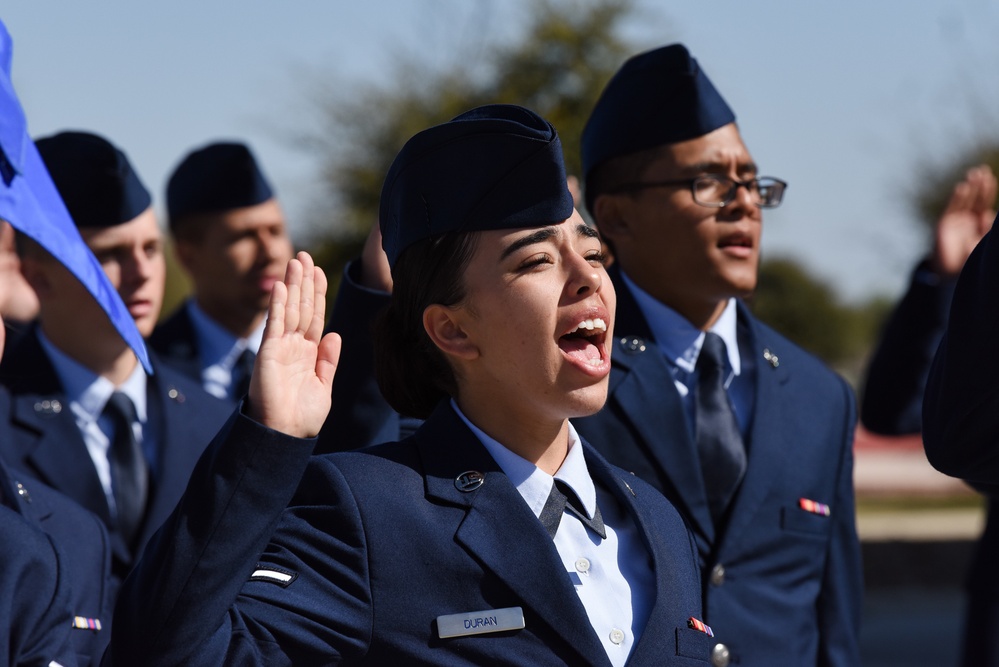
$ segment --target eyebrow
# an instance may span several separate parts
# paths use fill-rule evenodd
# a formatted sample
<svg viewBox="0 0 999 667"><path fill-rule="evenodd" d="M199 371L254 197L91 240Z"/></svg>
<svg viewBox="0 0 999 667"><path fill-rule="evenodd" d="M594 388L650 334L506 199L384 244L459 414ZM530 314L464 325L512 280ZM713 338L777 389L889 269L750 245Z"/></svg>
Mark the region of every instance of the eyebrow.
<svg viewBox="0 0 999 667"><path fill-rule="evenodd" d="M534 232L513 242L502 251L501 260L505 259L515 252L527 246L534 244L543 242L551 238L557 234L555 227L545 227Z"/></svg>
<svg viewBox="0 0 999 667"><path fill-rule="evenodd" d="M558 230L553 227L546 227L515 241L505 248L501 255L501 260L505 259L515 252L529 245L546 241L558 235ZM599 238L599 234L596 229L590 227L584 223L580 223L575 228L578 236L588 238Z"/></svg>

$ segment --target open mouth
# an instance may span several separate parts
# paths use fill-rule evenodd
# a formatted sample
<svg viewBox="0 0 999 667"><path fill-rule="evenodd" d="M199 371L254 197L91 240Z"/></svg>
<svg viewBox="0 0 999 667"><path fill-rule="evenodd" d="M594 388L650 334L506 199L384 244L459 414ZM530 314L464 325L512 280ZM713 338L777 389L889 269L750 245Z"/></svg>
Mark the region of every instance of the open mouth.
<svg viewBox="0 0 999 667"><path fill-rule="evenodd" d="M738 252L751 252L754 245L752 236L745 234L732 234L720 240L717 246L721 249L729 249Z"/></svg>
<svg viewBox="0 0 999 667"><path fill-rule="evenodd" d="M598 317L580 321L573 330L561 336L558 340L559 347L567 357L584 366L601 366L604 362L607 325L604 319Z"/></svg>

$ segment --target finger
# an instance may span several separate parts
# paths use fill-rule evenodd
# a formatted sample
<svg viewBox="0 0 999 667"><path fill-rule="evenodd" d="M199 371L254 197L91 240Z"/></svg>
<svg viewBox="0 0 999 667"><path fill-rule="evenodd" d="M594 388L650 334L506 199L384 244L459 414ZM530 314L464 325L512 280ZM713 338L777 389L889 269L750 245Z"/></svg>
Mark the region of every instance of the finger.
<svg viewBox="0 0 999 667"><path fill-rule="evenodd" d="M342 341L338 333L329 333L324 336L320 342L318 352L315 373L325 387L331 387L334 379L342 346Z"/></svg>
<svg viewBox="0 0 999 667"><path fill-rule="evenodd" d="M297 258L293 258L288 264L286 272L285 281L288 289L288 293L284 316L284 332L292 332L297 330L300 315L302 276L302 264Z"/></svg>
<svg viewBox="0 0 999 667"><path fill-rule="evenodd" d="M299 321L296 329L304 335L311 326L315 302L314 265L312 258L308 253L303 251L298 253L298 258L302 265L302 281L300 293L300 302Z"/></svg>
<svg viewBox="0 0 999 667"><path fill-rule="evenodd" d="M972 187L966 179L955 185L948 203L943 215L964 211L968 210L973 199Z"/></svg>
<svg viewBox="0 0 999 667"><path fill-rule="evenodd" d="M273 338L280 338L284 333L285 311L288 295L287 287L283 281L277 281L272 289L263 337L264 339Z"/></svg>
<svg viewBox="0 0 999 667"><path fill-rule="evenodd" d="M320 340L325 326L326 298L328 284L326 276L323 270L318 267L314 267L314 276L315 294L314 299L315 305L311 324L306 334L308 340L316 341Z"/></svg>
<svg viewBox="0 0 999 667"><path fill-rule="evenodd" d="M990 212L994 209L996 201L997 191L999 191L999 182L989 166L985 166L980 169L981 175L980 201L979 210L984 212L986 211Z"/></svg>

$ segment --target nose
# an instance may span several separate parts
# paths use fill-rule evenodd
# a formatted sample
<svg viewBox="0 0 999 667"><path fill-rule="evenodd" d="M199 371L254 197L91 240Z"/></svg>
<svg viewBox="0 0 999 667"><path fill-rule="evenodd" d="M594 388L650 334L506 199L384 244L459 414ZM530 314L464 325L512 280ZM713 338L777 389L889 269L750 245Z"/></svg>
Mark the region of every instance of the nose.
<svg viewBox="0 0 999 667"><path fill-rule="evenodd" d="M286 247L290 247L290 242L286 234L267 230L261 230L256 236L258 257L267 262L278 260L290 259L291 255L290 250L286 252Z"/></svg>
<svg viewBox="0 0 999 667"><path fill-rule="evenodd" d="M754 193L749 184L736 181L735 192L732 200L722 208L720 217L724 219L735 220L745 217L759 218L760 214L760 210L758 196Z"/></svg>
<svg viewBox="0 0 999 667"><path fill-rule="evenodd" d="M574 253L571 260L569 292L579 297L586 296L599 290L602 285L604 274L603 266L595 266L583 256Z"/></svg>

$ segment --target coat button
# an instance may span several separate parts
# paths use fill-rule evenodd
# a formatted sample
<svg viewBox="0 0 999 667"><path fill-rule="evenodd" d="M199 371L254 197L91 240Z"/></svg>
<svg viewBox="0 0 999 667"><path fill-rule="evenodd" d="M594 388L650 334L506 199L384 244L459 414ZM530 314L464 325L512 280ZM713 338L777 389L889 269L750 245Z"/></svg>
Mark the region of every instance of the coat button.
<svg viewBox="0 0 999 667"><path fill-rule="evenodd" d="M711 662L714 667L727 667L730 663L730 651L726 645L719 643L714 646L712 650Z"/></svg>
<svg viewBox="0 0 999 667"><path fill-rule="evenodd" d="M722 564L716 564L712 569L710 573L710 584L717 587L724 583L726 574L725 569Z"/></svg>

